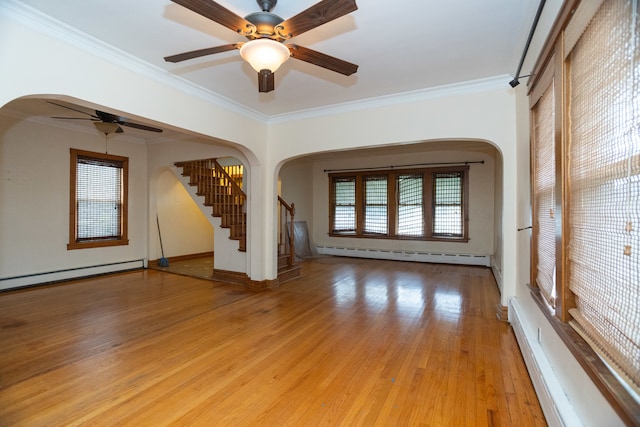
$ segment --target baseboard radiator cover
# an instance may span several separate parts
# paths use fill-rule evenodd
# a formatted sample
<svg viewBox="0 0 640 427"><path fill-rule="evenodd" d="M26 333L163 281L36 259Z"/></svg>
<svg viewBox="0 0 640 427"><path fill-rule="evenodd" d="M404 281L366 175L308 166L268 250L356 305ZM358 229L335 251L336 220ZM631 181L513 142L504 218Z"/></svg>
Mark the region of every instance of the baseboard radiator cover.
<svg viewBox="0 0 640 427"><path fill-rule="evenodd" d="M477 255L455 254L436 253L412 251L400 251L376 249L363 249L340 247L315 245L319 254L339 256L389 260L422 262L481 266L490 267L490 256L486 255Z"/></svg>
<svg viewBox="0 0 640 427"><path fill-rule="evenodd" d="M96 265L71 268L53 271L28 274L4 278L0 278L0 291L58 282L80 278L143 268L147 267L147 259L134 260L117 262Z"/></svg>
<svg viewBox="0 0 640 427"><path fill-rule="evenodd" d="M539 343L532 333L528 333L522 323L522 313L516 297L510 297L508 305L508 316L525 362L548 425L552 426L583 426L574 409L560 384Z"/></svg>

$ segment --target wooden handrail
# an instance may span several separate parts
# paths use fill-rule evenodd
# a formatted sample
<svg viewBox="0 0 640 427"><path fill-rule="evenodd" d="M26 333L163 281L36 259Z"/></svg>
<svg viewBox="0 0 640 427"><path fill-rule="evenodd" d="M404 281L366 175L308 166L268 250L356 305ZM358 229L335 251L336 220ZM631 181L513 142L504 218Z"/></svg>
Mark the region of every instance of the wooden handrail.
<svg viewBox="0 0 640 427"><path fill-rule="evenodd" d="M280 230L286 229L287 221L289 224L288 235L289 253L284 252L287 256L288 260L287 262L288 266L293 266L295 259L294 227L294 223L295 207L294 203L289 204L280 196L278 196L278 201L281 207L284 207L285 211L284 216L281 214L279 215L282 222L280 225ZM286 221L289 216L290 220ZM282 237L279 238L282 240Z"/></svg>
<svg viewBox="0 0 640 427"><path fill-rule="evenodd" d="M236 183L235 179L230 176L226 171L217 161L217 159L211 159L214 165L215 165L215 169L221 173L230 183L233 188L238 192L241 193L246 199L246 195L240 186Z"/></svg>

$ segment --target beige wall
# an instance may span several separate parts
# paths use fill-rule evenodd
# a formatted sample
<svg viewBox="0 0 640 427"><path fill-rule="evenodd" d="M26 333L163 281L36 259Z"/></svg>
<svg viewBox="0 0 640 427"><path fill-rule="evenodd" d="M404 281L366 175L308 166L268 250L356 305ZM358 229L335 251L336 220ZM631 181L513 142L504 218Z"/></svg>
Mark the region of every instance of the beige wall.
<svg viewBox="0 0 640 427"><path fill-rule="evenodd" d="M109 153L129 157L129 245L101 248L70 250L65 249L69 239L69 224L70 148L99 152L105 152L105 137L96 132L90 133L79 133L0 116L0 238L0 270L2 277L7 277L124 261L144 259L147 255L147 166L145 145L140 143L109 141Z"/></svg>
<svg viewBox="0 0 640 427"><path fill-rule="evenodd" d="M165 257L203 253L208 252L213 254L214 242L214 227L173 172L165 169L158 178L156 187L157 201L157 211ZM156 246L155 254L150 254L149 259L158 259L161 255L161 248ZM158 236L157 229L155 235Z"/></svg>

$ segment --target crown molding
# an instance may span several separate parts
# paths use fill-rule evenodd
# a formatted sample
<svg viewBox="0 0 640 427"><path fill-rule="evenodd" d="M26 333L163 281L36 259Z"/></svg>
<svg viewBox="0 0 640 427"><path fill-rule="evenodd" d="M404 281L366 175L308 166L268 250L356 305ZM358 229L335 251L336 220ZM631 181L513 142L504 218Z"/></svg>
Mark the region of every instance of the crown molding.
<svg viewBox="0 0 640 427"><path fill-rule="evenodd" d="M487 78L450 84L434 87L375 97L343 103L302 110L296 112L270 116L267 124L273 124L345 113L368 109L372 109L427 100L464 94L477 93L501 89L510 90L508 83L511 79L510 75L505 74Z"/></svg>
<svg viewBox="0 0 640 427"><path fill-rule="evenodd" d="M38 32L80 49L109 62L154 80L159 83L173 88L254 120L267 123L268 116L249 108L180 77L176 76L161 68L150 64L135 57L115 47L95 38L16 0L1 0L0 5L0 15L4 15Z"/></svg>

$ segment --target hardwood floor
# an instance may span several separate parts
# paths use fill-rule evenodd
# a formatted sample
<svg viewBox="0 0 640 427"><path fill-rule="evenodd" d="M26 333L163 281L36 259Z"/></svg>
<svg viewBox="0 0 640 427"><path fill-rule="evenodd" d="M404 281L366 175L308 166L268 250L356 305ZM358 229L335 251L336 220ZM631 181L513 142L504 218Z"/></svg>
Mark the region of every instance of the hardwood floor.
<svg viewBox="0 0 640 427"><path fill-rule="evenodd" d="M131 272L0 294L0 426L116 425L291 426L339 425L348 426L541 426L546 424L509 324L496 320L495 308L500 296L490 271L485 268L326 257L304 261L301 276L274 291L252 294L235 286L151 270Z"/></svg>

